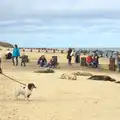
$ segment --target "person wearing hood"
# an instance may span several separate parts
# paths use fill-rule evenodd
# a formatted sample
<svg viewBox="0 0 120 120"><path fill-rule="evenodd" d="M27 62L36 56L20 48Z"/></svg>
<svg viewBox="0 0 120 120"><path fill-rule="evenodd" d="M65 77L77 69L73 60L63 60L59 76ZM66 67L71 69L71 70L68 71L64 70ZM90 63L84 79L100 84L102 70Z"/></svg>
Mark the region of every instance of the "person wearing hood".
<svg viewBox="0 0 120 120"><path fill-rule="evenodd" d="M17 45L15 45L13 51L12 57L13 63L14 66L15 64L15 60L13 59L16 59L16 66L18 66L18 57L20 57L20 51Z"/></svg>

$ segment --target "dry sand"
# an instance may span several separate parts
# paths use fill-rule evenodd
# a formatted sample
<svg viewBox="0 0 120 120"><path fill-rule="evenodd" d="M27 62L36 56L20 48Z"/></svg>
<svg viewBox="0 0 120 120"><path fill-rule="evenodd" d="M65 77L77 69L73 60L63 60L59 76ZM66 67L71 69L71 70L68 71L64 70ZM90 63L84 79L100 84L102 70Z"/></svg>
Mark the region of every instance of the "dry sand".
<svg viewBox="0 0 120 120"><path fill-rule="evenodd" d="M3 60L3 69L6 74L25 83L29 82L34 81L37 87L37 88L33 93L29 102L25 101L24 101L22 96L21 95L20 100L16 100L14 94L15 88L19 86L20 85L8 79L1 75L0 76L0 120L120 120L120 85L115 83L98 81L93 81L87 80L87 77L78 77L78 81L65 80L59 79L59 77L62 73L66 73L75 71L75 67L74 66L68 69L67 65L66 65L66 69L64 68L59 69L54 72L56 73L48 74L42 74L34 73L33 71L37 68L35 59L42 54L40 53L27 53L30 57L31 61L26 68L20 66L16 67L13 67L11 61L7 61ZM92 73L97 74L106 74L119 80L120 76L120 74L116 73L108 72L103 72L96 70L92 70L91 74ZM66 55L56 54L59 58L59 62L66 64L66 59ZM90 72L90 70L85 69L81 69L87 72ZM48 59L49 57L54 54L47 54ZM78 65L76 69L78 69L80 65Z"/></svg>

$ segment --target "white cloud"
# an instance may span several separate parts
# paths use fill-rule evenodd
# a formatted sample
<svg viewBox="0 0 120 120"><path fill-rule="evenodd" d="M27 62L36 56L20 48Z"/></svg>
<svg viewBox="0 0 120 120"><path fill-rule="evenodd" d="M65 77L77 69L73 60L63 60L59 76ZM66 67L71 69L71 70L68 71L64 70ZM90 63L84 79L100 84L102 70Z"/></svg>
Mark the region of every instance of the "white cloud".
<svg viewBox="0 0 120 120"><path fill-rule="evenodd" d="M49 12L52 10L52 12L59 11L66 11L64 10L70 11L74 11L74 10L76 11L87 10L85 11L90 10L101 10L105 9L110 10L120 10L120 1L118 0L110 0L112 1L108 0L1 0L0 3L0 10L2 14L2 12L7 13L15 13L24 14L24 13L26 14L38 12L42 12L41 13L46 11Z"/></svg>
<svg viewBox="0 0 120 120"><path fill-rule="evenodd" d="M5 21L0 21L0 25L7 25L16 24L18 22L14 20L7 20Z"/></svg>
<svg viewBox="0 0 120 120"><path fill-rule="evenodd" d="M39 23L43 24L44 22L43 21L39 19L35 19L31 18L32 19L26 19L20 20L20 22L25 23L32 23L30 24L35 23Z"/></svg>

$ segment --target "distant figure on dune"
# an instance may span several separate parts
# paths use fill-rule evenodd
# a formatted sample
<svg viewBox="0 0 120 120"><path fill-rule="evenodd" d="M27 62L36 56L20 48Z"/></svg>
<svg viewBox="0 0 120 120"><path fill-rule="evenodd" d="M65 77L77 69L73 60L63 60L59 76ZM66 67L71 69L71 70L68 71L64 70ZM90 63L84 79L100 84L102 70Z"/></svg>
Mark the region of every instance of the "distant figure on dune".
<svg viewBox="0 0 120 120"><path fill-rule="evenodd" d="M12 57L13 65L15 65L15 60L13 59L16 59L16 66L18 66L18 57L20 57L20 51L17 45L15 45L13 51Z"/></svg>
<svg viewBox="0 0 120 120"><path fill-rule="evenodd" d="M73 57L73 52L71 48L70 47L67 54L68 64L71 65L72 55Z"/></svg>
<svg viewBox="0 0 120 120"><path fill-rule="evenodd" d="M37 64L41 66L39 67L43 67L47 64L47 60L43 54L38 60Z"/></svg>

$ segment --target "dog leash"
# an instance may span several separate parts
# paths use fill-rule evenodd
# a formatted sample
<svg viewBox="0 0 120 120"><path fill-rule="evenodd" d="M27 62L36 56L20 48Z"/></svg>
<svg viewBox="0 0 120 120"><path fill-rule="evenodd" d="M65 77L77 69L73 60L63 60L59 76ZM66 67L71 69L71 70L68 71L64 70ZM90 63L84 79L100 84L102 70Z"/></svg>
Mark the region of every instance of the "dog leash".
<svg viewBox="0 0 120 120"><path fill-rule="evenodd" d="M1 74L10 79L16 82L25 86L26 84L23 83L12 78L2 72L0 72L0 74Z"/></svg>

